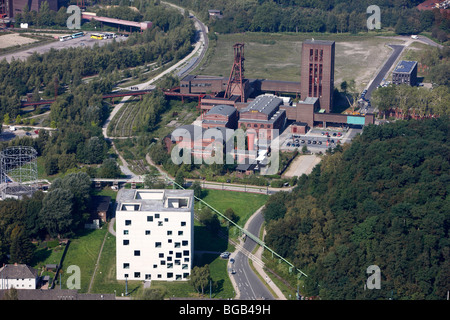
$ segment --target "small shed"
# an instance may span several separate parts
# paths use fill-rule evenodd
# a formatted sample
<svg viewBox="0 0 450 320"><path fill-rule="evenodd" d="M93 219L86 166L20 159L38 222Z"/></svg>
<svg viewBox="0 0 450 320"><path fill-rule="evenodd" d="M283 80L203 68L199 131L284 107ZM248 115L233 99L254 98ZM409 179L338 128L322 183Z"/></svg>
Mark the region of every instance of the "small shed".
<svg viewBox="0 0 450 320"><path fill-rule="evenodd" d="M99 219L104 222L108 221L107 220L107 216L109 208L111 201L111 197L109 196L93 196L91 199L91 211L90 209L91 216L91 220L94 220Z"/></svg>

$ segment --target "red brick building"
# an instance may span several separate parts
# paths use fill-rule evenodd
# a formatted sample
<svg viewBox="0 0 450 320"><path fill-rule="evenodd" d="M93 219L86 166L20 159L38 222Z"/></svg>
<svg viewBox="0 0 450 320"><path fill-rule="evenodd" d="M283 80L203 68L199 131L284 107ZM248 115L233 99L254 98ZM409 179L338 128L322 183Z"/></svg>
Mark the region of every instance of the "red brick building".
<svg viewBox="0 0 450 320"><path fill-rule="evenodd" d="M243 126L248 129L253 129L258 134L258 138L264 140L269 141L275 138L274 131L275 129L282 131L286 122L286 111L279 108L283 104L283 100L275 96L269 95L260 95L245 108L241 109L238 124L239 129Z"/></svg>
<svg viewBox="0 0 450 320"><path fill-rule="evenodd" d="M302 45L301 80L301 99L304 100L308 97L315 97L319 98L320 104L320 108L324 110L328 113L332 112L333 101L334 81L335 47L335 41L313 40L305 40Z"/></svg>
<svg viewBox="0 0 450 320"><path fill-rule="evenodd" d="M236 129L238 121L238 113L237 109L232 106L226 105L216 105L203 115L202 123L202 127L206 129L218 127L224 127L232 129Z"/></svg>
<svg viewBox="0 0 450 320"><path fill-rule="evenodd" d="M5 0L8 5L8 12L9 17L13 17L19 13L22 13L25 6L28 6L29 11L34 11L39 12L41 6L44 1L47 1L50 10L57 11L58 11L58 0Z"/></svg>

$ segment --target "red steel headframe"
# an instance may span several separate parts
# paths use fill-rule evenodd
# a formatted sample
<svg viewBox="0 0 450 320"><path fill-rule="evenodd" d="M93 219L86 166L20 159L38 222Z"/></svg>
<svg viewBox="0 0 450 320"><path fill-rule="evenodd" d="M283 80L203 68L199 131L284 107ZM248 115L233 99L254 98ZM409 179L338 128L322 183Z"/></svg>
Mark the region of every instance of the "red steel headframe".
<svg viewBox="0 0 450 320"><path fill-rule="evenodd" d="M230 98L236 91L240 93L241 98L241 102L245 102L245 98L243 82L244 76L244 43L237 43L233 46L234 50L234 60L227 86L225 93L225 98Z"/></svg>

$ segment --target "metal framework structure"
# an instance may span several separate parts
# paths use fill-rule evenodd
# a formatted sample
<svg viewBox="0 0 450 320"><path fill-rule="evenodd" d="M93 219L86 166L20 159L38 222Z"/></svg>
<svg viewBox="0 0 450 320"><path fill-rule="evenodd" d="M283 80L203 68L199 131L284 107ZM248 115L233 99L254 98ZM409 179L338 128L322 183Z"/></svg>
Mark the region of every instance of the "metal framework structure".
<svg viewBox="0 0 450 320"><path fill-rule="evenodd" d="M15 146L13 147L8 147L0 152L0 193L3 199L8 195L19 197L26 194L29 195L36 190L38 186L37 182L38 178L37 163L37 152L34 148L26 146Z"/></svg>
<svg viewBox="0 0 450 320"><path fill-rule="evenodd" d="M237 43L233 46L234 52L234 60L227 86L224 97L229 98L237 93L241 96L241 102L245 102L245 96L243 80L244 80L244 59L245 61L244 52L244 43Z"/></svg>

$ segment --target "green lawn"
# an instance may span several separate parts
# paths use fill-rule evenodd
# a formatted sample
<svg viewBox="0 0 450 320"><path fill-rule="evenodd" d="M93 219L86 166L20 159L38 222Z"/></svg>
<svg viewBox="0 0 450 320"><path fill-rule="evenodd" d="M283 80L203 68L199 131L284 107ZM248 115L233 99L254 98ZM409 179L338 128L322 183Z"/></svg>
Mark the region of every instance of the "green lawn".
<svg viewBox="0 0 450 320"><path fill-rule="evenodd" d="M237 224L243 227L252 214L267 202L268 195L232 191L212 190L209 189L206 196L202 199L207 203L223 214L227 208L231 208L239 218Z"/></svg>
<svg viewBox="0 0 450 320"><path fill-rule="evenodd" d="M338 87L342 81L355 79L358 89L362 89L373 77L376 72L383 64L392 51L386 44L400 44L404 42L396 39L365 34L352 35L348 34L279 33L275 34L246 32L241 34L220 34L217 39L216 46L210 48L210 59L194 71L195 74L222 76L229 76L233 61L233 45L238 42L245 43L245 77L252 78L293 81L300 81L301 67L301 52L302 42L307 39L330 40L335 41L335 86Z"/></svg>
<svg viewBox="0 0 450 320"><path fill-rule="evenodd" d="M80 234L71 240L62 267L63 271L61 283L63 289L67 288L67 281L71 274L67 273L67 268L71 265L75 265L80 268L81 276L81 287L80 292L88 293L88 289L92 274L93 274L100 249L107 230L105 226L103 229L95 230L85 230Z"/></svg>

